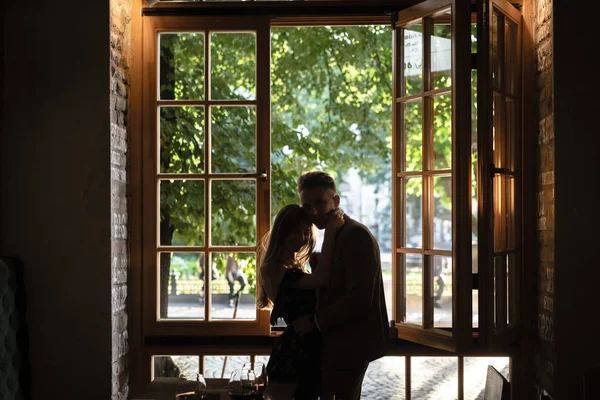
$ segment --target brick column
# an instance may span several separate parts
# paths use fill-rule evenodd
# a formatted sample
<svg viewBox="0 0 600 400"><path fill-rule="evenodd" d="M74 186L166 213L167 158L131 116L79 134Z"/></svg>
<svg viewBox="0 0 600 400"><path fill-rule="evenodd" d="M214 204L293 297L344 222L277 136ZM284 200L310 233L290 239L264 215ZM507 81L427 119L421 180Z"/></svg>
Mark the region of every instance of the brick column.
<svg viewBox="0 0 600 400"><path fill-rule="evenodd" d="M130 34L131 0L110 0L110 7L110 70L111 84L110 88L111 150L111 222L112 230L111 236L112 316L112 399L127 399L129 392L128 350L127 301L128 239L127 184L127 142L129 125L128 116L128 96L130 77L130 59L131 39Z"/></svg>
<svg viewBox="0 0 600 400"><path fill-rule="evenodd" d="M538 286L537 299L537 346L535 353L536 375L535 379L538 395L545 390L552 395L556 360L554 333L554 240L555 236L554 189L554 153L555 147L554 134L553 73L552 0L535 0L534 45L536 56L536 74L538 125L536 153L538 167L536 179L536 226L537 250L536 255L538 268L537 279Z"/></svg>

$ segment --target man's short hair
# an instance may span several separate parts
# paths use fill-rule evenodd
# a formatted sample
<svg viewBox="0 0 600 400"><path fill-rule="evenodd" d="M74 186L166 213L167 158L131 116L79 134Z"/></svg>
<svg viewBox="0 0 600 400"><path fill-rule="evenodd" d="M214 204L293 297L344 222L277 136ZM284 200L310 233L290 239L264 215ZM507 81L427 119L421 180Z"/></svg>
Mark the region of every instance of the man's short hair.
<svg viewBox="0 0 600 400"><path fill-rule="evenodd" d="M325 172L321 171L312 171L302 174L298 179L298 185L297 189L299 193L304 189L316 188L317 187L322 187L331 189L336 193L336 185L334 179L330 175Z"/></svg>

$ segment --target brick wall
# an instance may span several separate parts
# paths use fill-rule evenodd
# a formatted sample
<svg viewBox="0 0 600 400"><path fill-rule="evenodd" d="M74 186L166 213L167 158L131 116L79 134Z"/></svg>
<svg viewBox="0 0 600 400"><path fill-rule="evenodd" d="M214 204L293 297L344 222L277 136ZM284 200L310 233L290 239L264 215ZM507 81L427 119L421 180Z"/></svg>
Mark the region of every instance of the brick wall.
<svg viewBox="0 0 600 400"><path fill-rule="evenodd" d="M127 134L129 125L128 116L128 96L130 77L131 34L130 30L131 8L131 0L110 0L110 48L111 52L110 63L110 94L111 146L111 213L112 303L112 399L127 399L129 378L128 365L128 344L126 303L127 299L128 233L127 190Z"/></svg>
<svg viewBox="0 0 600 400"><path fill-rule="evenodd" d="M554 123L553 84L554 79L553 62L552 9L552 0L534 0L534 48L535 52L538 124L536 153L538 169L536 175L536 228L537 250L536 255L538 268L537 279L538 286L537 299L537 347L535 351L536 377L535 382L539 395L544 390L551 394L554 392L553 384L556 361L554 330L554 270L555 206L554 185L554 152L555 148L554 133Z"/></svg>

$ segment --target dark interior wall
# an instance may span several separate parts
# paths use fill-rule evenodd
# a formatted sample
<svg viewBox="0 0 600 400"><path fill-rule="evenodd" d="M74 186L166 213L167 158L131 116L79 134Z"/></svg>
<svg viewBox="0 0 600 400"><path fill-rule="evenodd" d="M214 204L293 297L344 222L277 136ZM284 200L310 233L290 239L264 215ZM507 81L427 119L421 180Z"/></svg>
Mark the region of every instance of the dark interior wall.
<svg viewBox="0 0 600 400"><path fill-rule="evenodd" d="M5 51L4 40L4 27L5 3L3 0L0 4L0 19L3 23L3 27L0 31L0 93L4 94L4 79L5 81L4 66L5 61L4 58ZM0 96L0 144L2 143L3 131L4 127L2 121L4 121L4 96ZM2 177L0 173L0 210L2 209L3 189L1 184L2 180ZM0 166L2 165L2 161L3 155L2 147L0 147ZM0 234L0 249L2 245L2 237ZM2 220L2 215L0 211L0 225Z"/></svg>
<svg viewBox="0 0 600 400"><path fill-rule="evenodd" d="M0 254L19 257L26 267L27 317L30 330L30 356L34 399L108 399L111 395L111 230L109 76L109 7L107 1L63 0L65 1L6 2L2 24L5 35L5 83L3 93L4 111L1 167Z"/></svg>
<svg viewBox="0 0 600 400"><path fill-rule="evenodd" d="M575 7L571 1L554 1L555 105L555 210L556 214L555 275L555 337L557 360L555 399L581 399L582 376L590 367L600 365L600 330L598 306L600 302L600 255L599 248L600 210L598 198L598 158L600 154L598 147L599 123L597 98L600 88L597 68L589 61L597 50L598 26L593 23L582 23L591 10L581 7Z"/></svg>

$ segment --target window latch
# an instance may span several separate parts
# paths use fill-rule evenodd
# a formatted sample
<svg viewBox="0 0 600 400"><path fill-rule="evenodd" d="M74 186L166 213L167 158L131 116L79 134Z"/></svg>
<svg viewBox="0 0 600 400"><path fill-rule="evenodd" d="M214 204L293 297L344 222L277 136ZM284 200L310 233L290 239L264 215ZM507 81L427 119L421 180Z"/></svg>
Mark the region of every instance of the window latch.
<svg viewBox="0 0 600 400"><path fill-rule="evenodd" d="M245 174L241 176L244 178L256 178L257 180L266 181L268 177L267 171L268 170L264 169L260 172L251 174Z"/></svg>
<svg viewBox="0 0 600 400"><path fill-rule="evenodd" d="M493 163L491 166L491 176L493 177L498 174L501 175L505 175L514 178L514 172L507 168L496 168Z"/></svg>

